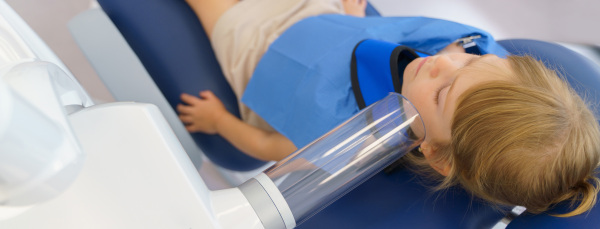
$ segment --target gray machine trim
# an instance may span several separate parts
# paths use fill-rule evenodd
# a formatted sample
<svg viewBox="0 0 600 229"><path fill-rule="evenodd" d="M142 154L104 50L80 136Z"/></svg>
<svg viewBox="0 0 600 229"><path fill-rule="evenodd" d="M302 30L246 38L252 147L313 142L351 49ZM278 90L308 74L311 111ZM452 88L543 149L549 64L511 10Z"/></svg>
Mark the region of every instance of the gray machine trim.
<svg viewBox="0 0 600 229"><path fill-rule="evenodd" d="M277 208L275 204L269 196L266 191L262 186L256 179L252 178L244 183L238 187L242 193L246 198L263 224L265 229L286 229L285 223Z"/></svg>

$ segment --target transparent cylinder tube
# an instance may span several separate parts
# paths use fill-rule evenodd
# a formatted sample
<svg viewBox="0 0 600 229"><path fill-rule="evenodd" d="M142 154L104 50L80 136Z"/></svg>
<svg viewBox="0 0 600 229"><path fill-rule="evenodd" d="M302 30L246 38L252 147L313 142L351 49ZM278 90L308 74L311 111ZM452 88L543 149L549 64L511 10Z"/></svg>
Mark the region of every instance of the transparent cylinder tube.
<svg viewBox="0 0 600 229"><path fill-rule="evenodd" d="M412 104L398 93L391 93L386 98L364 109L353 117L320 138L274 165L265 172L270 179L274 182L288 204L298 225L369 178L416 147L424 136L424 126L418 113Z"/></svg>

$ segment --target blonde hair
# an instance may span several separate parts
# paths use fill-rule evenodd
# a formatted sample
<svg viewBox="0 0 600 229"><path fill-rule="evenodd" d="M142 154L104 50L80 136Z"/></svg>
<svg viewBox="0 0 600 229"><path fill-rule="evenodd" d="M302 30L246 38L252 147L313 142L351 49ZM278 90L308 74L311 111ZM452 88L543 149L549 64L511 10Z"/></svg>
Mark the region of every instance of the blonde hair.
<svg viewBox="0 0 600 229"><path fill-rule="evenodd" d="M579 204L573 211L555 216L566 217L581 214L592 208L596 202L596 197L599 190L599 180L593 174L600 161L600 133L597 120L581 98L553 71L546 68L544 64L530 57L510 56L508 60L512 70L506 78L511 80L489 82L471 88L461 95L453 118L451 133L451 142L437 145L438 150L434 156L434 160L443 160L451 166L449 175L443 178L437 189L441 189L458 184L475 195L494 203L505 205L517 205L526 207L528 212L539 213L548 210L552 205L570 199L572 205ZM424 165L424 158L420 157L416 164ZM492 74L506 74L496 72Z"/></svg>

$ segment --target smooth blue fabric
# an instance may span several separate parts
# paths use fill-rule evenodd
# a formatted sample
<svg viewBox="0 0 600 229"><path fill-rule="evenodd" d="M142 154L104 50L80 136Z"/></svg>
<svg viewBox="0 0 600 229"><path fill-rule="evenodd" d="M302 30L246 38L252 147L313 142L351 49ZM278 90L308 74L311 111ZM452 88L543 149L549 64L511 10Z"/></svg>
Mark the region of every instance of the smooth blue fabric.
<svg viewBox="0 0 600 229"><path fill-rule="evenodd" d="M434 184L422 178L405 168L401 168L389 174L380 172L315 215L299 225L297 229L330 229L334 228L353 229L421 228L432 229L472 229L491 228L504 217L504 212L491 206L484 201L473 197L463 189L457 188L433 193L430 188Z"/></svg>
<svg viewBox="0 0 600 229"><path fill-rule="evenodd" d="M283 33L270 47L257 66L241 100L278 131L287 137L298 147L304 146L346 120L359 110L352 92L350 80L350 64L353 47L364 39L376 39L400 44L429 53L436 53L459 38L480 34L482 38L476 40L481 50L504 57L508 53L493 40L488 33L470 26L438 19L419 17L370 17L362 18L340 15L322 15L300 21Z"/></svg>

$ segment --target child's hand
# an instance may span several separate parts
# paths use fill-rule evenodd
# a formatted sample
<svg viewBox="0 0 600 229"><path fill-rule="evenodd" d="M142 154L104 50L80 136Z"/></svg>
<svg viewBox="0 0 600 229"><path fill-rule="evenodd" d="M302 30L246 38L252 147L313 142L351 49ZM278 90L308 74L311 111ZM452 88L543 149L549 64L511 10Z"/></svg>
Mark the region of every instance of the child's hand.
<svg viewBox="0 0 600 229"><path fill-rule="evenodd" d="M177 105L177 110L179 113L180 120L185 124L186 128L189 132L202 132L208 134L217 134L217 125L220 119L221 118L228 114L228 112L222 102L210 91L203 91L199 93L200 98L185 93L181 95L182 104Z"/></svg>

